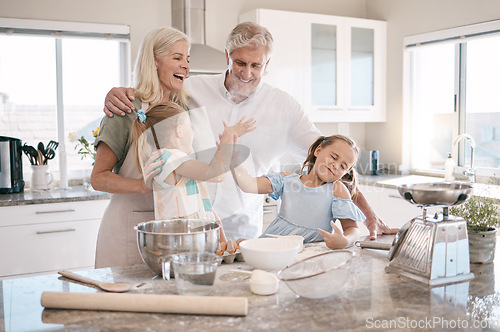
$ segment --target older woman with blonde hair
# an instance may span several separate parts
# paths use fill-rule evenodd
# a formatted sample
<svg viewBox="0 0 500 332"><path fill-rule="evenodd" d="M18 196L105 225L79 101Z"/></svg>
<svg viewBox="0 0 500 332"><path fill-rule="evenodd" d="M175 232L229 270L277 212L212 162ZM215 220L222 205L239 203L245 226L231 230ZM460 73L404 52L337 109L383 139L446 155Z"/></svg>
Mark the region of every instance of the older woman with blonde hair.
<svg viewBox="0 0 500 332"><path fill-rule="evenodd" d="M144 181L143 174L139 171L135 152L130 135L131 127L139 109L145 110L162 102L174 102L186 109L187 96L183 89L184 81L189 72L189 40L185 34L173 28L166 27L154 29L147 34L141 45L134 69L135 97L133 101L134 109L122 117L104 117L101 122L99 135L96 140L97 154L91 177L91 183L94 189L101 191L112 193L111 199L102 220L97 241L95 268L138 264L142 261L137 247L136 234L133 227L139 223L154 219L153 197L151 189ZM152 171L157 163L151 163L143 172L149 180L156 171ZM152 155L150 160L158 159L159 153Z"/></svg>

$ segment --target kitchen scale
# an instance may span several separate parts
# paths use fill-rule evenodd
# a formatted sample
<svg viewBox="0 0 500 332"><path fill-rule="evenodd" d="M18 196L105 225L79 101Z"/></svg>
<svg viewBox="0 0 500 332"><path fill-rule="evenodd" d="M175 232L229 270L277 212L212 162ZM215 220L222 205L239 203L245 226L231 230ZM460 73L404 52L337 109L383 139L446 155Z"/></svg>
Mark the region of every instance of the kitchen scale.
<svg viewBox="0 0 500 332"><path fill-rule="evenodd" d="M398 187L399 193L405 200L422 208L423 212L421 216L416 217L405 224L394 238L392 245L388 246L378 243L374 245L367 241L363 241L359 243L362 248L381 249L389 249L389 264L385 271L396 273L427 284L431 286L460 282L472 279L474 275L470 272L469 247L466 221L461 217L449 215L447 207L462 204L472 196L473 189L472 185L463 183L447 183L430 183L403 185ZM428 215L426 210L431 207L443 207L443 214Z"/></svg>
<svg viewBox="0 0 500 332"><path fill-rule="evenodd" d="M462 204L472 196L473 188L471 184L455 183L425 183L423 184L402 185L398 187L399 193L405 200L422 208L423 214L411 220L406 234L402 235L401 243L394 249L393 256L386 270L426 283L432 286L465 281L471 279L475 276L470 272L469 247L466 221L461 217L453 216L448 213L448 207ZM427 215L428 207L443 207L443 214Z"/></svg>

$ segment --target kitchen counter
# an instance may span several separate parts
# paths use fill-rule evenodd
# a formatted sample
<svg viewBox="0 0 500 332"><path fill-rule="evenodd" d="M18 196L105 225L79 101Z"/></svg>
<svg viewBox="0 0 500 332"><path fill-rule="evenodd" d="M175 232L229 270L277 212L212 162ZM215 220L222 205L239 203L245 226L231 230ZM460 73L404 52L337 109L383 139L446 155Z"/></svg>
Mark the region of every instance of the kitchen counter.
<svg viewBox="0 0 500 332"><path fill-rule="evenodd" d="M0 195L0 207L5 206L12 206L38 204L55 203L67 202L82 201L107 199L110 199L110 194L102 192L86 189L82 186L76 186L68 189L58 189L44 190L40 191L31 189L26 189L23 193L7 194Z"/></svg>
<svg viewBox="0 0 500 332"><path fill-rule="evenodd" d="M24 193L0 195L0 207L5 206L27 205L79 201L109 199L112 194L92 190L88 190L81 186L75 186L66 190L53 189L45 191L38 191L30 189L26 189ZM432 182L443 182L444 178L416 175L359 175L359 184L385 187L396 189L398 185L405 184ZM500 205L500 185L474 183L474 194L497 199Z"/></svg>
<svg viewBox="0 0 500 332"><path fill-rule="evenodd" d="M456 330L468 326L500 328L500 282L500 273L494 266L500 264L499 252L495 263L484 265L470 265L475 278L469 281L445 286L430 288L425 285L398 275L385 272L384 268L388 264L387 252L351 247L355 254L351 279L337 294L328 298L315 300L297 297L281 282L278 294L267 296L257 296L250 292L248 280L228 271L235 268L250 269L246 263L222 264L217 271L215 295L245 297L249 300L248 316L241 317L95 311L43 309L40 304L41 293L45 291L72 292L99 292L94 288L87 287L54 274L24 278L2 280L0 290L0 329L3 325L6 331L60 330L69 331L174 331L189 330L218 331L337 331L341 330L364 331L371 328L385 330L391 327L395 330L420 327L424 330ZM126 282L134 286L131 293L156 294L176 294L174 280L167 282L154 277L146 265L79 271L80 274L107 282ZM303 258L328 250L324 243L308 244L298 258ZM391 242L392 236L382 236L379 241Z"/></svg>

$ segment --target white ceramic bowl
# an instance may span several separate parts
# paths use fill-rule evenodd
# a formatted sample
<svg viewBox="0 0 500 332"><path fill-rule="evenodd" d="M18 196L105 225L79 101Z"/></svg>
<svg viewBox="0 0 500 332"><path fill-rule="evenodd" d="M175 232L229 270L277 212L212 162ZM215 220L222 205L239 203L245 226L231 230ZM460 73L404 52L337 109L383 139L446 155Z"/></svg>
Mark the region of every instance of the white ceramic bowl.
<svg viewBox="0 0 500 332"><path fill-rule="evenodd" d="M298 252L299 244L297 241L281 238L258 238L243 241L239 244L241 252L246 263L254 268L270 271L275 270L279 270L293 263Z"/></svg>

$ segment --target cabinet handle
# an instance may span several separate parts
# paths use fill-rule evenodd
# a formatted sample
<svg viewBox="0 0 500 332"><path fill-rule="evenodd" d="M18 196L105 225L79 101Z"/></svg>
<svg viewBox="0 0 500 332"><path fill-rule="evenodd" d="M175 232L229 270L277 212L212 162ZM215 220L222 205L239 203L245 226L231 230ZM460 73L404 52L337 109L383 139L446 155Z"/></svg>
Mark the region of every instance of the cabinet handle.
<svg viewBox="0 0 500 332"><path fill-rule="evenodd" d="M317 110L320 111L340 111L342 110L338 108L328 107L318 107Z"/></svg>
<svg viewBox="0 0 500 332"><path fill-rule="evenodd" d="M60 210L44 211L36 211L35 214L43 214L58 213L71 212L75 212L75 210L73 209L67 209L65 210Z"/></svg>
<svg viewBox="0 0 500 332"><path fill-rule="evenodd" d="M270 214L274 213L274 209L270 208L272 209L268 209L264 208L263 211L264 214Z"/></svg>
<svg viewBox="0 0 500 332"><path fill-rule="evenodd" d="M72 232L77 230L74 228L68 228L70 229L65 229L49 231L37 231L36 234L39 235L55 233L68 232Z"/></svg>

